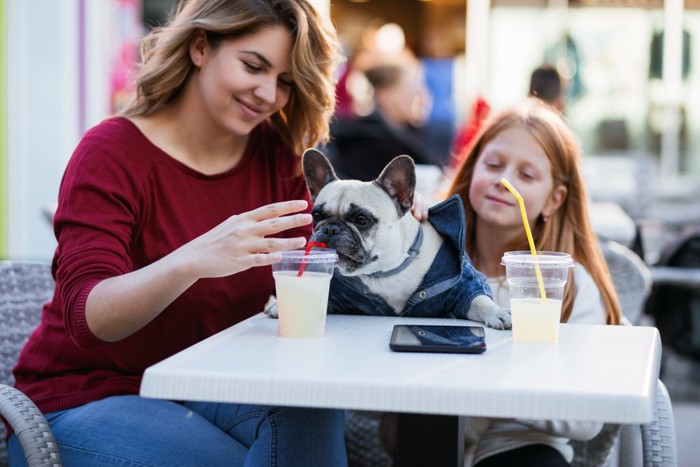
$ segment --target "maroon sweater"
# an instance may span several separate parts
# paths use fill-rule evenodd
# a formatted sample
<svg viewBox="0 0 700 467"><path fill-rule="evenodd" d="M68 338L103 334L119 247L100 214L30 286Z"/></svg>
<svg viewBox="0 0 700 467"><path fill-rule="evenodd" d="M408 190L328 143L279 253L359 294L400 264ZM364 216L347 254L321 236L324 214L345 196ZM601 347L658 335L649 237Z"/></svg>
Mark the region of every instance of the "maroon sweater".
<svg viewBox="0 0 700 467"><path fill-rule="evenodd" d="M74 152L62 180L54 226L58 244L52 266L56 284L54 298L43 307L42 321L25 346L14 370L17 388L25 392L46 413L77 406L112 395L138 393L143 372L149 366L209 336L261 311L274 286L270 267L259 267L225 278L199 280L150 323L131 336L116 343L106 343L93 335L86 324L85 303L89 292L101 280L144 267L212 228L231 216L274 202L292 199L310 199L299 166L299 160L266 124L253 132L242 160L233 170L217 175L204 175L180 163L157 148L128 119L116 118L104 121L86 134ZM310 226L281 235L310 235Z"/></svg>

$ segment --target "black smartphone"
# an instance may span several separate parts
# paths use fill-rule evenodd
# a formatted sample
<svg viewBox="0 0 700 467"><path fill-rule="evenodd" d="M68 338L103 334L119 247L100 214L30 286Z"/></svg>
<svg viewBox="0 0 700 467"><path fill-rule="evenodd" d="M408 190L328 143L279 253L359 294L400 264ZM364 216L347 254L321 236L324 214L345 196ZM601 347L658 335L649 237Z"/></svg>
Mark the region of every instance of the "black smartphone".
<svg viewBox="0 0 700 467"><path fill-rule="evenodd" d="M421 325L403 324L394 326L390 342L390 348L395 351L408 352L468 353L483 353L486 349L485 335L484 328L479 326L435 325Z"/></svg>

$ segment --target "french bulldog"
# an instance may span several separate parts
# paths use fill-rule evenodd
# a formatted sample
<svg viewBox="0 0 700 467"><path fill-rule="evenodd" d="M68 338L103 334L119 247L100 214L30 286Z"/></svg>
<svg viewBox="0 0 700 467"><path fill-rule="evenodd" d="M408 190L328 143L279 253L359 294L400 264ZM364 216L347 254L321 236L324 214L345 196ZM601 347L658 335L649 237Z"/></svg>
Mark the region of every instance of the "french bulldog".
<svg viewBox="0 0 700 467"><path fill-rule="evenodd" d="M310 240L323 243L336 250L338 257L329 298L329 313L366 314L395 316L464 318L482 322L493 328L503 329L512 327L509 311L498 307L491 298L485 276L474 268L464 250L465 221L462 201L455 196L431 208L428 221L419 222L411 213L416 182L415 166L411 157L405 155L394 158L383 170L377 179L371 182L338 179L329 160L317 149L307 149L303 155L302 166L313 204L313 233ZM265 311L274 316L277 308L272 306Z"/></svg>

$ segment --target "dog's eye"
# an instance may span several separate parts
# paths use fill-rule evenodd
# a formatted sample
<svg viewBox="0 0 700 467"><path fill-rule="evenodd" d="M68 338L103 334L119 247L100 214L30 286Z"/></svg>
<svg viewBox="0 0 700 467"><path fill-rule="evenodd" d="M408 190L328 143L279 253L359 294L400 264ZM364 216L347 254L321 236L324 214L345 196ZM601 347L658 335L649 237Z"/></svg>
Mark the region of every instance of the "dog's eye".
<svg viewBox="0 0 700 467"><path fill-rule="evenodd" d="M369 217L363 214L359 214L354 218L354 223L359 226L367 226L371 221Z"/></svg>
<svg viewBox="0 0 700 467"><path fill-rule="evenodd" d="M323 212L314 210L313 212L312 210L312 217L314 225L328 217L323 214Z"/></svg>

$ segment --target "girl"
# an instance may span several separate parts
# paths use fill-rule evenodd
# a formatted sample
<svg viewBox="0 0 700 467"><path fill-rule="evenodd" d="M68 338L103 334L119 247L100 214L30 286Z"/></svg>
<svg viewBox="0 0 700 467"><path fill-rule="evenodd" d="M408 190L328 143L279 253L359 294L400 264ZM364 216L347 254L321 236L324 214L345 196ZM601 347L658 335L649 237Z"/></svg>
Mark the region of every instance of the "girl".
<svg viewBox="0 0 700 467"><path fill-rule="evenodd" d="M597 324L620 324L621 312L608 270L589 221L585 191L580 171L580 151L574 136L560 116L536 99L530 99L521 105L505 110L489 120L467 152L466 157L456 173L448 195L459 194L463 200L468 226L465 248L476 268L487 275L496 303L509 308L509 297L504 268L500 263L503 252L529 249L517 201L499 181L504 177L517 189L524 199L529 223L537 250L569 252L576 262L564 295L561 322ZM522 420L494 420L473 418L468 421L467 440L468 452L479 467L516 465L557 466L569 465L574 455L568 439L590 439L600 430L601 424L556 421Z"/></svg>

